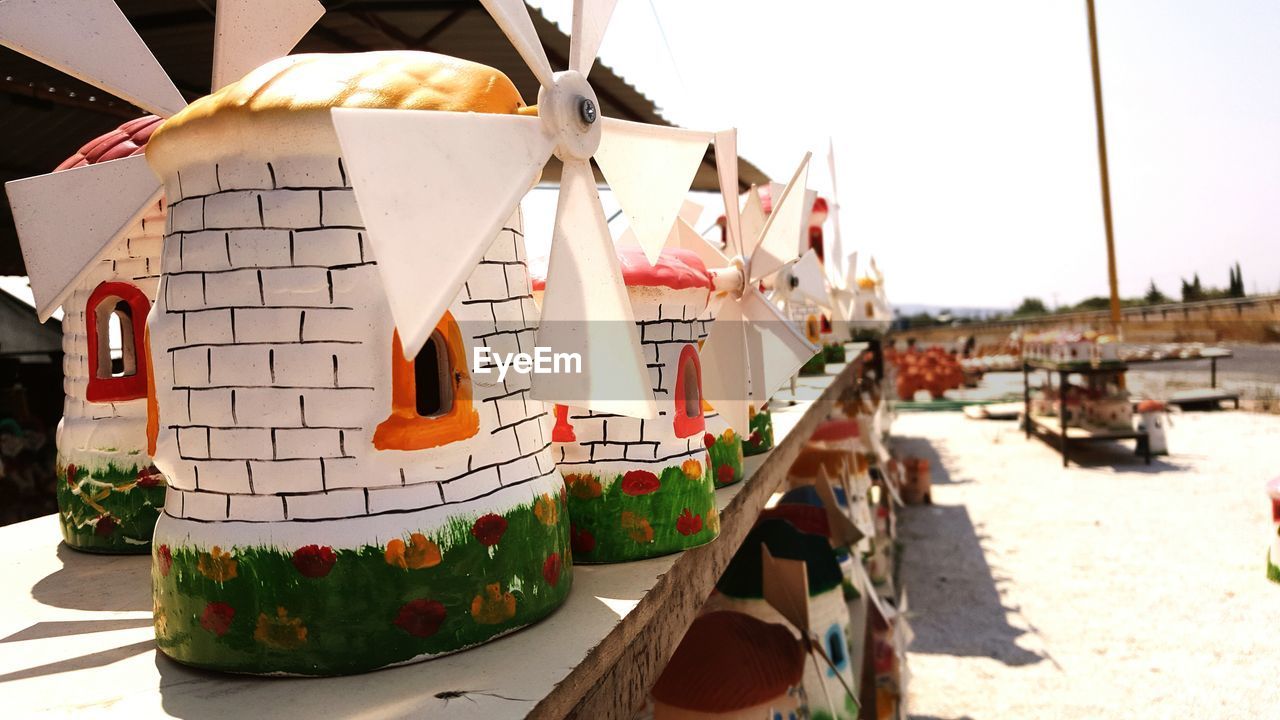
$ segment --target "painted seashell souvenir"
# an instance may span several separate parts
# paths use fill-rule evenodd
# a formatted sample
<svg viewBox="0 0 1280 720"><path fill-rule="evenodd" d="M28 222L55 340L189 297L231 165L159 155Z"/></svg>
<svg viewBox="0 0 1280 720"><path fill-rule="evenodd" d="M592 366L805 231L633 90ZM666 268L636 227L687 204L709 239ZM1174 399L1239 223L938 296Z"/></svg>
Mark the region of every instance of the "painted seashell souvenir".
<svg viewBox="0 0 1280 720"><path fill-rule="evenodd" d="M349 55L297 55L271 62L172 117L153 136L146 159L164 181L169 204L162 284L150 325L158 413L156 462L172 479L154 543L153 572L157 642L162 652L184 663L231 672L318 675L360 672L461 650L524 627L548 614L563 601L572 582L568 518L562 482L553 462L546 406L529 398L529 374L477 375L468 362L475 348L490 346L496 336L533 336L537 315L529 286L519 211L510 217L418 352L405 355L329 114L332 108L397 108L512 114L524 104L505 75L482 65L417 51Z"/></svg>

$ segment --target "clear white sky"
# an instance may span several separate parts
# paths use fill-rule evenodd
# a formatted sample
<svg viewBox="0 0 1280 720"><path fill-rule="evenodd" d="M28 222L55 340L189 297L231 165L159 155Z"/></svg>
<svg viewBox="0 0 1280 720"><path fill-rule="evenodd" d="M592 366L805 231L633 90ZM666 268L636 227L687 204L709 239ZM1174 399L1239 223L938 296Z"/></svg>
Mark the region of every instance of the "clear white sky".
<svg viewBox="0 0 1280 720"><path fill-rule="evenodd" d="M677 124L711 130L737 125L741 152L776 178L785 178L806 149L816 151L810 186L829 190L824 155L828 134L836 144L845 243L877 258L895 302L1007 308L1029 294L1066 303L1107 292L1084 0L926 0L887 2L795 0L620 0L600 58L655 100ZM1153 278L1166 294L1177 295L1180 277L1199 270L1203 283L1225 286L1228 265L1239 259L1249 291L1275 291L1280 285L1280 3L1273 0L1097 0L1121 293L1139 296ZM554 193L536 191L528 204L527 229L534 238L549 225ZM550 17L568 26L571 1L533 0ZM671 46L669 56L654 11Z"/></svg>

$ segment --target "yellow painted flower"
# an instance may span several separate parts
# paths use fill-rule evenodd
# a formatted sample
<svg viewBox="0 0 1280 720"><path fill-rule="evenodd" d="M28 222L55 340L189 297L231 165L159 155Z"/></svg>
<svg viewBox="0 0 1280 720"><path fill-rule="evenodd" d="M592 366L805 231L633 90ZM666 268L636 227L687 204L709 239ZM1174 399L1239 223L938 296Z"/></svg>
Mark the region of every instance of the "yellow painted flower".
<svg viewBox="0 0 1280 720"><path fill-rule="evenodd" d="M630 511L622 511L620 521L621 526L634 541L642 544L651 543L654 538L654 532L652 527L648 520Z"/></svg>
<svg viewBox="0 0 1280 720"><path fill-rule="evenodd" d="M556 503L549 494L543 494L534 502L534 514L543 524L549 526L554 525L557 521L558 515Z"/></svg>
<svg viewBox="0 0 1280 720"><path fill-rule="evenodd" d="M722 439L727 443L731 443L735 441L736 435L732 428L727 428L722 435Z"/></svg>
<svg viewBox="0 0 1280 720"><path fill-rule="evenodd" d="M602 492L601 486L597 478L590 474L586 473L579 474L569 474L565 476L566 485L570 493L575 497L581 499L593 499L601 496Z"/></svg>
<svg viewBox="0 0 1280 720"><path fill-rule="evenodd" d="M200 554L197 565L198 571L210 579L219 582L225 582L237 577L237 563L232 554L223 552L219 546L214 546L209 553Z"/></svg>
<svg viewBox="0 0 1280 720"><path fill-rule="evenodd" d="M705 525L707 529L714 533L718 533L720 529L720 522L718 512L713 504L708 510L706 514Z"/></svg>
<svg viewBox="0 0 1280 720"><path fill-rule="evenodd" d="M386 548L384 556L387 563L405 569L420 569L433 567L440 564L442 558L438 545L420 533L412 533L408 547L400 538L389 541Z"/></svg>
<svg viewBox="0 0 1280 720"><path fill-rule="evenodd" d="M496 624L506 621L514 616L516 608L516 600L513 594L509 592L502 592L500 583L494 583L486 586L483 593L474 597L471 606L471 615L476 622L482 624Z"/></svg>
<svg viewBox="0 0 1280 720"><path fill-rule="evenodd" d="M295 649L305 644L307 637L307 629L300 618L290 618L287 611L284 607L277 607L276 617L270 618L264 613L260 613L254 633L254 640L277 649Z"/></svg>
<svg viewBox="0 0 1280 720"><path fill-rule="evenodd" d="M688 479L696 481L702 479L703 473L703 469L700 463L696 460L692 459L688 459L682 463L681 469Z"/></svg>

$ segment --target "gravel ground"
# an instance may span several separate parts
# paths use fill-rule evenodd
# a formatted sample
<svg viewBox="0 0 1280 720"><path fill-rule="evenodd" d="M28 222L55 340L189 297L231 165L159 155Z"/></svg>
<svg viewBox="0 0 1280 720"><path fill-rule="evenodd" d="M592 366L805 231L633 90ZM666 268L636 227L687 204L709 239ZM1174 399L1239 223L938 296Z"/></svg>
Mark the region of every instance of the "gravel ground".
<svg viewBox="0 0 1280 720"><path fill-rule="evenodd" d="M910 649L910 710L916 719L1064 718L1280 718L1280 644L1275 633L1280 587L1265 580L1264 560L1272 526L1263 484L1280 473L1280 417L1238 412L1177 415L1169 434L1170 456L1147 467L1132 455L1132 443L1096 446L1082 457L1086 465L1061 469L1060 457L1040 440L1027 440L1013 422L972 421L956 413L902 414L893 425L895 444L903 452L932 460L934 505L906 508L902 513L903 567L915 639Z"/></svg>

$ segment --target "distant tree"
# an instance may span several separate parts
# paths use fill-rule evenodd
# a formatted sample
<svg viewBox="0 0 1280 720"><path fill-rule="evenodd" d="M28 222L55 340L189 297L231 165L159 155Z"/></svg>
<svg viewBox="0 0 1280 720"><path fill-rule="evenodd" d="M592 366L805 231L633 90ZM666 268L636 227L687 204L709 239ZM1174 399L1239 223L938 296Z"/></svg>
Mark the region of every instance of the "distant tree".
<svg viewBox="0 0 1280 720"><path fill-rule="evenodd" d="M1048 309L1040 298L1029 297L1024 299L1020 305L1013 312L1014 317L1041 315L1048 314Z"/></svg>
<svg viewBox="0 0 1280 720"><path fill-rule="evenodd" d="M1229 282L1226 294L1227 297L1238 298L1246 296L1239 261L1235 265L1229 268Z"/></svg>
<svg viewBox="0 0 1280 720"><path fill-rule="evenodd" d="M1169 298L1162 293L1152 279L1149 288L1144 297L1145 302L1149 304L1159 304L1169 302Z"/></svg>
<svg viewBox="0 0 1280 720"><path fill-rule="evenodd" d="M1193 277L1192 281L1188 283L1185 279L1182 282L1181 296L1184 302L1204 300L1206 295L1197 272Z"/></svg>
<svg viewBox="0 0 1280 720"><path fill-rule="evenodd" d="M1095 296L1084 299L1073 308L1077 311L1089 311L1108 310L1110 307L1110 297Z"/></svg>

